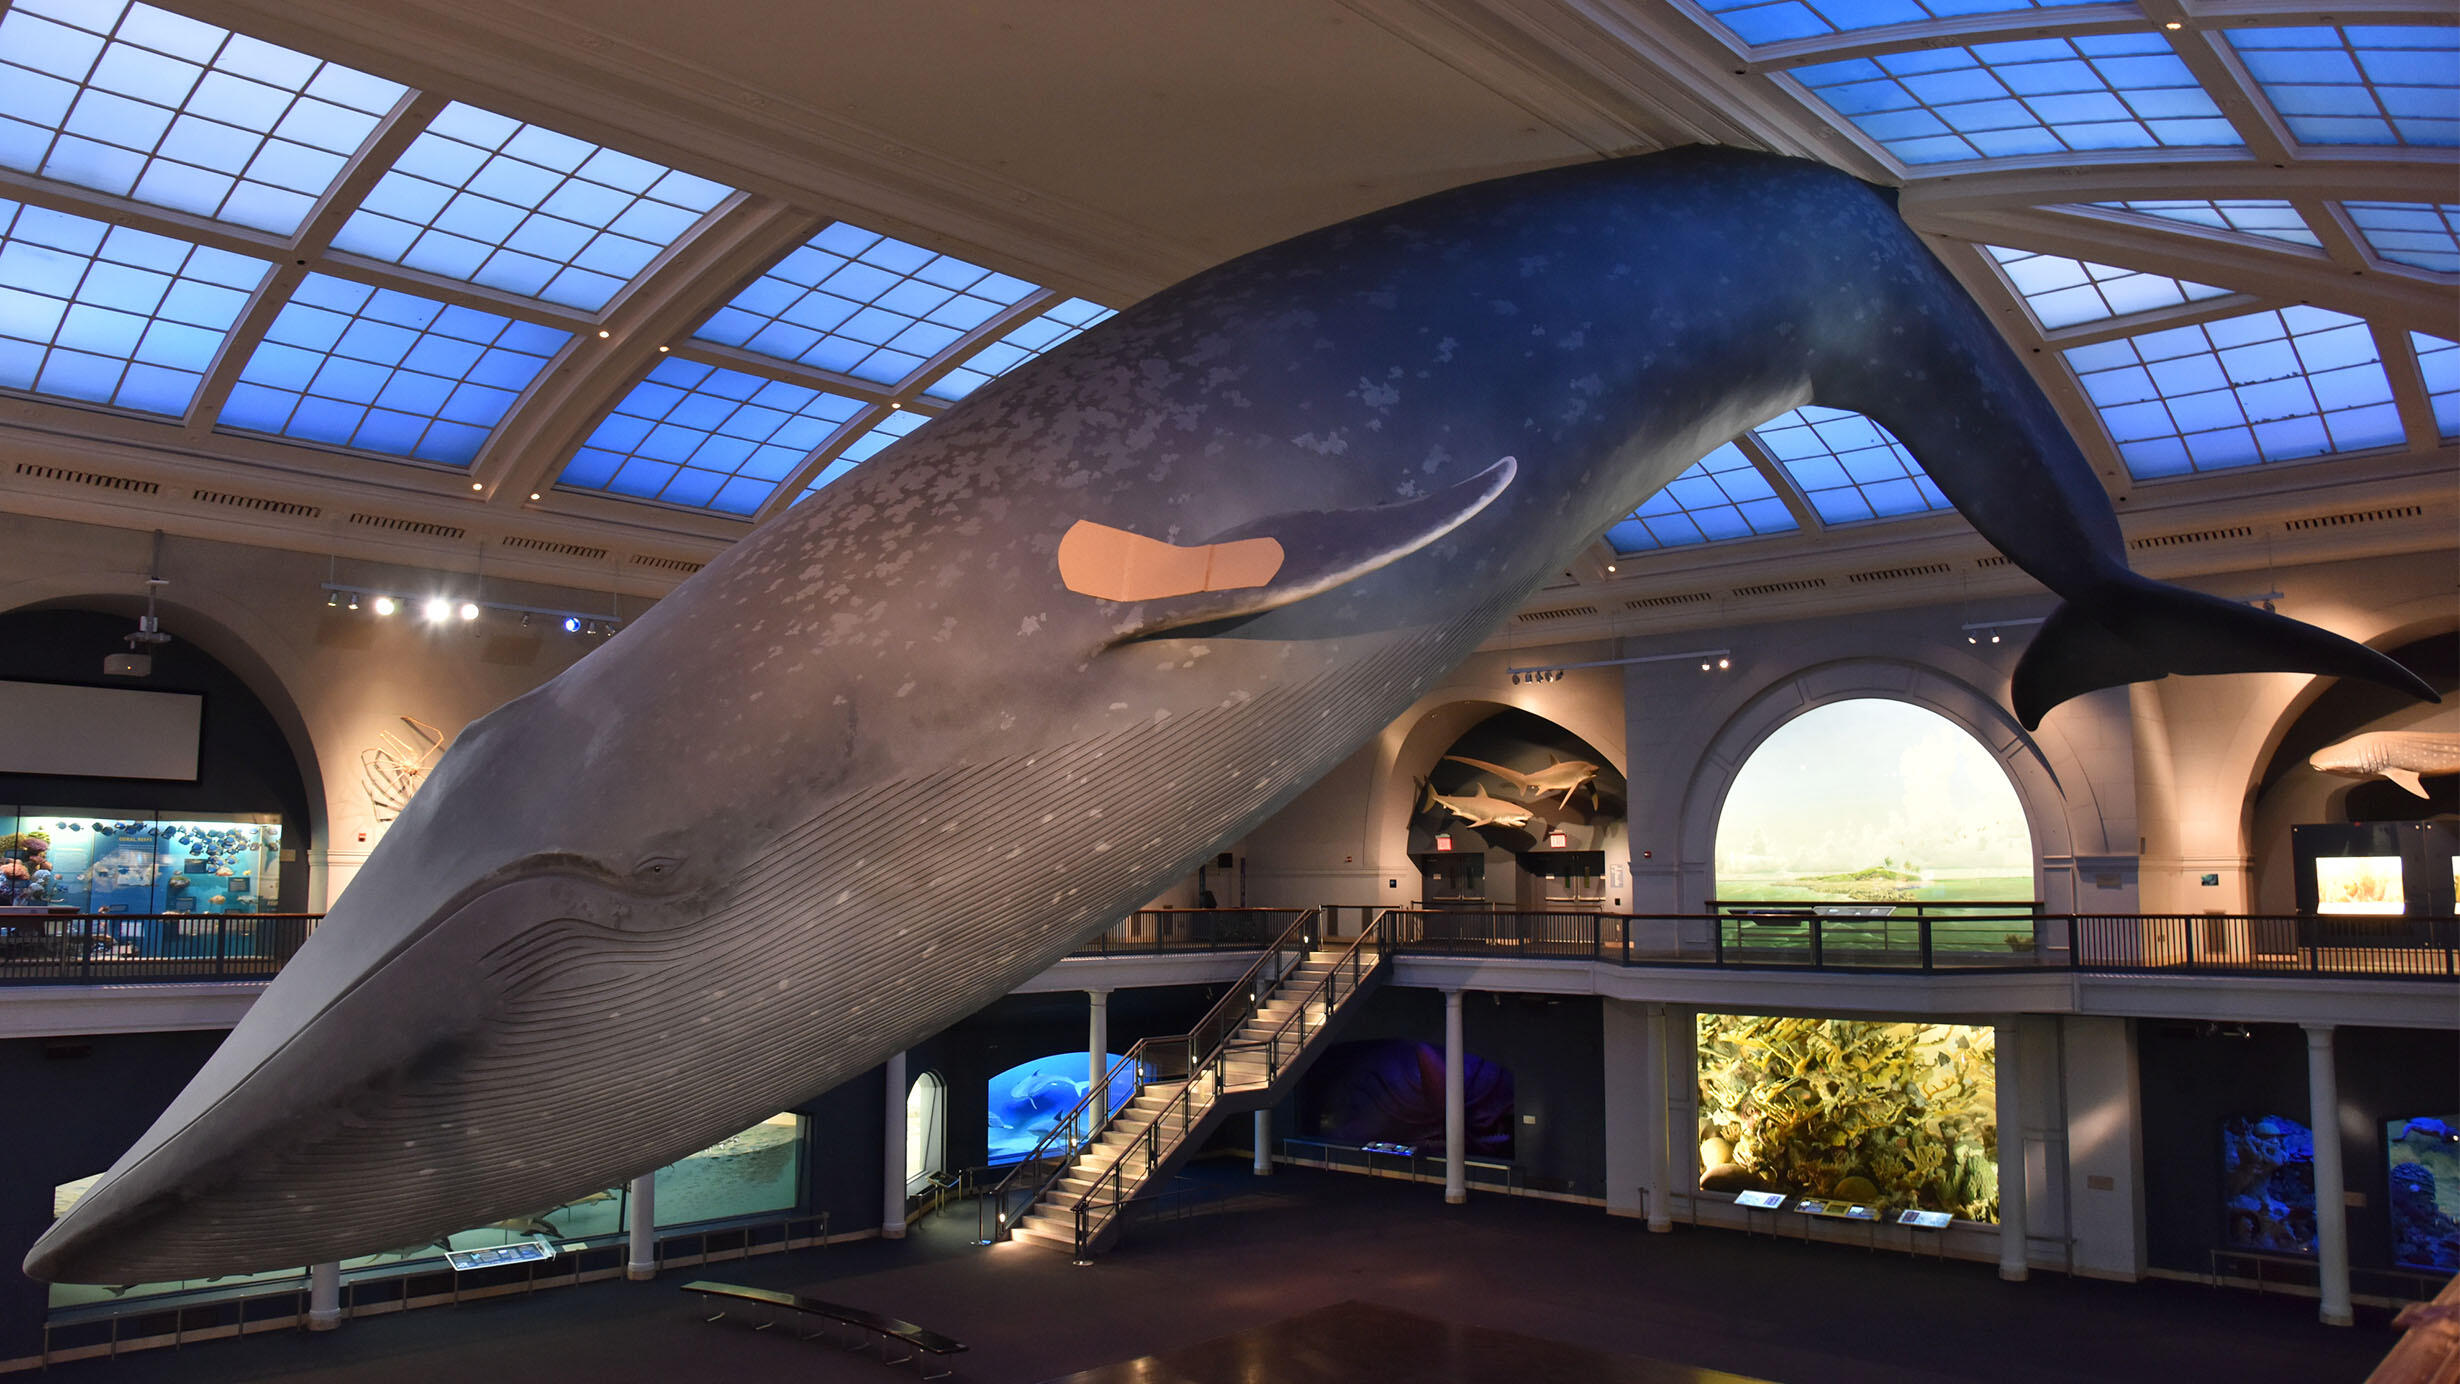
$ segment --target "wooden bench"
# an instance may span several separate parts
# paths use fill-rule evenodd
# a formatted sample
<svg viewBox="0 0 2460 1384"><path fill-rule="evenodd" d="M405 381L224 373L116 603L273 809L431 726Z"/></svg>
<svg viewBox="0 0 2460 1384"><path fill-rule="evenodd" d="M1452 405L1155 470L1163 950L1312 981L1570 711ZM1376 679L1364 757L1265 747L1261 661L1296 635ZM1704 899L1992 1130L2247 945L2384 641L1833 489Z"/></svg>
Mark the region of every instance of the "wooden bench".
<svg viewBox="0 0 2460 1384"><path fill-rule="evenodd" d="M803 1317L818 1317L857 1328L869 1336L858 1337L851 1349L867 1348L873 1335L879 1339L882 1363L892 1365L914 1363L921 1379L946 1378L954 1369L929 1372L924 1356L946 1357L968 1351L963 1343L901 1319L882 1316L861 1308L832 1303L787 1292L698 1279L682 1285L683 1291L701 1296L705 1303L712 1299L758 1304L768 1309L768 1318L755 1330L765 1330L776 1323L779 1308ZM891 1358L890 1342L900 1342L910 1349L907 1357ZM727 1314L723 1307L703 1320L715 1323ZM818 1334L797 1332L803 1340Z"/></svg>

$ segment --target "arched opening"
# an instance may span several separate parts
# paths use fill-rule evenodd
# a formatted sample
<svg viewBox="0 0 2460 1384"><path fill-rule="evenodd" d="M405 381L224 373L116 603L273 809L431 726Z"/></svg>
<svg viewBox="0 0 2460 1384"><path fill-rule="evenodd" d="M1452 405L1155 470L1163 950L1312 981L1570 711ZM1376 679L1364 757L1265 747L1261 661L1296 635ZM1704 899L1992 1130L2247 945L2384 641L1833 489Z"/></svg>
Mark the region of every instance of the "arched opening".
<svg viewBox="0 0 2460 1384"><path fill-rule="evenodd" d="M946 1172L947 1083L937 1072L925 1072L911 1083L906 1104L906 1147L907 1195L919 1194L934 1176Z"/></svg>
<svg viewBox="0 0 2460 1384"><path fill-rule="evenodd" d="M1084 1098L1092 1083L1087 1052L1081 1050L1053 1053L1010 1067L987 1081L986 1166L1000 1166L1025 1159ZM1114 1111L1129 1104L1136 1094L1136 1074L1124 1067L1121 1054L1105 1054L1104 1067L1113 1072L1107 1103Z"/></svg>
<svg viewBox="0 0 2460 1384"><path fill-rule="evenodd" d="M1515 708L1500 708L1458 733L1411 783L1415 793L1408 823L1408 849L1429 907L1494 904L1525 910L1601 908L1607 905L1608 860L1625 860L1628 786L1620 770L1585 739L1541 715Z"/></svg>
<svg viewBox="0 0 2460 1384"><path fill-rule="evenodd" d="M1779 725L1749 754L1724 798L1715 836L1715 897L1729 901L1777 901L1833 908L1887 909L1911 902L2023 901L2035 897L2032 836L2018 793L1997 758L1967 731L1936 711L1888 697L1858 697L1821 704Z"/></svg>

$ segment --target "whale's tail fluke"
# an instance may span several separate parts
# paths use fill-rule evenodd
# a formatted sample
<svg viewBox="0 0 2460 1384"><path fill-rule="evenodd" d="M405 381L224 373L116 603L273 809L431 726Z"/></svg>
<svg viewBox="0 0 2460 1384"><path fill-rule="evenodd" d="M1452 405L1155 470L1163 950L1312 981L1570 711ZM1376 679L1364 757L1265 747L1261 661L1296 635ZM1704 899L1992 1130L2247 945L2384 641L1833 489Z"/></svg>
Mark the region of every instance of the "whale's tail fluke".
<svg viewBox="0 0 2460 1384"><path fill-rule="evenodd" d="M2441 700L2434 690L2403 665L2375 650L2331 632L2237 602L2122 573L2088 599L2060 604L2023 654L2014 673L2011 692L2014 710L2026 729L2036 729L2045 714L2061 702L2098 689L2182 674L2213 674L2273 671L2300 672L2365 679L2432 702Z"/></svg>

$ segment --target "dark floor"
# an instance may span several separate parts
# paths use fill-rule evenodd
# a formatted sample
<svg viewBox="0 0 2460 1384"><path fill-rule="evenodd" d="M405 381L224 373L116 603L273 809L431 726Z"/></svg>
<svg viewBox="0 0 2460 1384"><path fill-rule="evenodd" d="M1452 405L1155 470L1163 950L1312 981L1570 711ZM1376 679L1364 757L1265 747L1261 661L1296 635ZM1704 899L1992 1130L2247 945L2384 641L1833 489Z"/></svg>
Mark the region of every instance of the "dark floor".
<svg viewBox="0 0 2460 1384"><path fill-rule="evenodd" d="M1289 1319L1352 1302L1618 1356L1798 1384L2159 1380L2324 1383L2361 1380L2393 1339L2378 1312L2350 1330L2317 1325L2312 1302L2161 1282L2122 1286L2040 1274L2028 1284L2002 1284L1991 1267L1685 1228L1664 1236L1588 1208L1487 1196L1447 1209L1433 1186L1289 1169L1266 1181L1219 1162L1193 1174L1213 1194L1180 1218L1135 1226L1126 1244L1087 1269L1022 1242L977 1250L971 1208L953 1210L902 1242L867 1242L669 1272L654 1284L605 1283L352 1322L325 1336L288 1332L54 1367L59 1381L375 1384L500 1377L538 1384L774 1379L880 1382L913 1376L790 1334L699 1322L677 1285L699 1277L796 1290L911 1320L969 1343L957 1384L1028 1384L1152 1355L1162 1360L1137 1378L1313 1380L1325 1346ZM1188 1348L1214 1342L1243 1353L1279 1339L1290 1355L1240 1355L1252 1367L1232 1377L1205 1373ZM1547 1375L1534 1357L1518 1378L1651 1378L1647 1373L1593 1375L1569 1363ZM1444 1358L1491 1358L1471 1348Z"/></svg>

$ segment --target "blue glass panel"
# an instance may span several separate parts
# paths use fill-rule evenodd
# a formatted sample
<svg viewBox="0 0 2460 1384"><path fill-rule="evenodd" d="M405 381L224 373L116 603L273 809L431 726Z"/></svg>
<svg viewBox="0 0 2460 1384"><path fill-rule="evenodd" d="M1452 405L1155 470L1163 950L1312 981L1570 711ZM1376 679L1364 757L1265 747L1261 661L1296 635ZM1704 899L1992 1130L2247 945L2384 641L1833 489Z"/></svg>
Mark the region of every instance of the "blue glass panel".
<svg viewBox="0 0 2460 1384"><path fill-rule="evenodd" d="M262 261L69 214L0 200L0 387L174 416L185 412L199 382L271 266Z"/></svg>
<svg viewBox="0 0 2460 1384"><path fill-rule="evenodd" d="M2149 273L1993 245L1983 246L2044 328L2053 329L2180 305L2185 302L2227 295L2229 290Z"/></svg>
<svg viewBox="0 0 2460 1384"><path fill-rule="evenodd" d="M1016 326L925 387L925 396L948 401L965 398L985 383L1033 359L1115 315L1116 311L1080 298L1071 298Z"/></svg>
<svg viewBox="0 0 2460 1384"><path fill-rule="evenodd" d="M1630 517L1608 529L1607 540L1618 552L1627 553L1717 540L1795 531L1800 527L1748 456L1736 445L1728 442L1700 460L1642 505Z"/></svg>
<svg viewBox="0 0 2460 1384"><path fill-rule="evenodd" d="M243 370L218 420L222 427L466 467L509 407L570 336L455 305L312 273L294 291Z"/></svg>
<svg viewBox="0 0 2460 1384"><path fill-rule="evenodd" d="M2449 147L2460 145L2460 28L2441 26L2355 26L2227 30L2225 36L2299 144L2411 145Z"/></svg>
<svg viewBox="0 0 2460 1384"><path fill-rule="evenodd" d="M20 0L0 16L0 166L278 234L292 234L406 89L396 84L146 5L117 0Z"/></svg>
<svg viewBox="0 0 2460 1384"><path fill-rule="evenodd" d="M2341 204L2374 253L2383 260L2449 274L2460 273L2460 205L2435 203L2404 203L2351 201Z"/></svg>
<svg viewBox="0 0 2460 1384"><path fill-rule="evenodd" d="M1945 509L1947 502L1903 445L1875 421L1850 411L1805 405L1753 430L1751 437L1776 460L1826 524L1837 524Z"/></svg>
<svg viewBox="0 0 2460 1384"><path fill-rule="evenodd" d="M1036 290L1035 286L962 260L836 222L782 259L700 327L697 337L887 385L900 384L926 361Z"/></svg>
<svg viewBox="0 0 2460 1384"><path fill-rule="evenodd" d="M2243 143L2164 39L2153 33L2039 39L1893 53L1791 69L1788 75L1907 164L2124 148L2239 146Z"/></svg>
<svg viewBox="0 0 2460 1384"><path fill-rule="evenodd" d="M2276 199L2197 199L2193 200L2143 200L2094 203L2090 205L2183 224L2228 231L2310 247L2320 248L2320 242L2288 201Z"/></svg>
<svg viewBox="0 0 2460 1384"><path fill-rule="evenodd" d="M2460 437L2460 343L2423 333L2411 332L2410 341L2428 392L2439 436L2446 439Z"/></svg>
<svg viewBox="0 0 2460 1384"><path fill-rule="evenodd" d="M1804 38L1974 14L2004 13L2095 3L2099 0L1696 0L1714 21L1746 45L1757 46Z"/></svg>
<svg viewBox="0 0 2460 1384"><path fill-rule="evenodd" d="M930 420L930 416L909 410L900 410L891 413L844 447L833 460L816 475L797 499L798 503L846 474L858 464L870 459L896 441L915 432Z"/></svg>
<svg viewBox="0 0 2460 1384"><path fill-rule="evenodd" d="M670 357L659 362L596 427L561 474L557 484L747 517L758 510L787 475L866 405L845 396Z"/></svg>
<svg viewBox="0 0 2460 1384"><path fill-rule="evenodd" d="M2066 351L2067 360L2135 477L2143 479L2400 444L2404 434L2368 326L2359 319L2311 307L2293 307L2154 332Z"/></svg>
<svg viewBox="0 0 2460 1384"><path fill-rule="evenodd" d="M661 252L733 192L729 187L456 102L439 114L386 173L334 239L336 249L591 312L605 306Z"/></svg>

